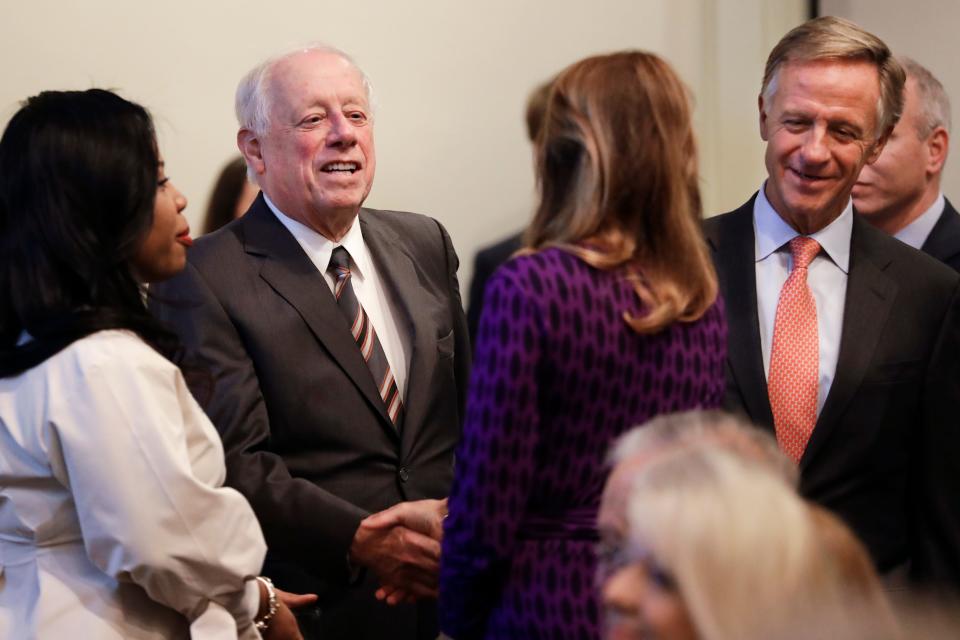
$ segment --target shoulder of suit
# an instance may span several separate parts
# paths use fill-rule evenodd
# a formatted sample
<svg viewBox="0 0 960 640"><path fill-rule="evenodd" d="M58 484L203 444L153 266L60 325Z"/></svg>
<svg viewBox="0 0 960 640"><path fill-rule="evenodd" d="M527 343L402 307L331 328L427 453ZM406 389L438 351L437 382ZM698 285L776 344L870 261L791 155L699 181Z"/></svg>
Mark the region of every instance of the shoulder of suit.
<svg viewBox="0 0 960 640"><path fill-rule="evenodd" d="M522 233L518 233L482 248L477 253L477 261L482 262L487 261L501 263L507 259L514 253L522 247Z"/></svg>
<svg viewBox="0 0 960 640"><path fill-rule="evenodd" d="M375 209L364 207L360 211L361 221L365 218L368 223L380 223L407 228L420 226L435 228L441 224L433 218L422 214L411 212L392 210Z"/></svg>
<svg viewBox="0 0 960 640"><path fill-rule="evenodd" d="M866 247L875 256L875 260L888 261L890 266L888 270L894 277L900 277L915 283L915 286L939 286L953 290L960 284L960 274L939 260L924 252L914 248L860 220L856 226L857 233L861 235L861 241L854 244L853 251L857 246Z"/></svg>
<svg viewBox="0 0 960 640"><path fill-rule="evenodd" d="M753 204L757 194L754 194L748 201L735 210L705 218L703 222L704 233L711 242L715 244L726 234L731 232L740 233L742 229L748 227L752 228L753 212Z"/></svg>
<svg viewBox="0 0 960 640"><path fill-rule="evenodd" d="M236 252L243 249L242 234L242 228L243 218L233 221L221 228L197 238L187 253L188 262L192 264L204 263L210 260L218 260L226 253Z"/></svg>

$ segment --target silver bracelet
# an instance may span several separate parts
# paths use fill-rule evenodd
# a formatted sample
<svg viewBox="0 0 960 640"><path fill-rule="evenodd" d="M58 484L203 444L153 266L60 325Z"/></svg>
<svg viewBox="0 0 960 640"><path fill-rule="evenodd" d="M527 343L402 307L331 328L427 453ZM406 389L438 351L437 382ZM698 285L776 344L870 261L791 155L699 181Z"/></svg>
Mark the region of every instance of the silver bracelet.
<svg viewBox="0 0 960 640"><path fill-rule="evenodd" d="M266 587L268 598L268 609L266 613L254 620L255 627L258 631L263 632L267 630L278 609L278 601L276 591L271 580L264 576L257 576L257 580Z"/></svg>

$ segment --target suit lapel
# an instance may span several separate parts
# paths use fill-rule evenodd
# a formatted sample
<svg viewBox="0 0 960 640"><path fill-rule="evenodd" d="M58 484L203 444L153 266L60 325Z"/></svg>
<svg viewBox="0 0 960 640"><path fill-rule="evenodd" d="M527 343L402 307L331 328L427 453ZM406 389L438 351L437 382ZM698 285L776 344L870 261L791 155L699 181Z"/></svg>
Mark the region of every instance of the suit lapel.
<svg viewBox="0 0 960 640"><path fill-rule="evenodd" d="M298 312L311 332L345 373L360 390L371 406L380 416L390 432L396 434L371 375L329 288L323 277L294 238L267 207L261 195L243 219L244 248L249 254L263 256L260 277L265 281Z"/></svg>
<svg viewBox="0 0 960 640"><path fill-rule="evenodd" d="M728 363L736 385L740 391L748 415L753 422L772 428L773 418L768 396L761 349L757 304L754 232L753 225L753 205L755 197L729 215L722 225L717 225L711 239L715 253L728 319Z"/></svg>
<svg viewBox="0 0 960 640"><path fill-rule="evenodd" d="M839 355L833 381L820 416L800 463L801 470L807 467L837 426L846 407L859 387L870 365L879 339L895 297L897 286L884 272L891 260L876 249L872 236L881 232L874 230L855 213L851 242L850 269L848 277Z"/></svg>
<svg viewBox="0 0 960 640"><path fill-rule="evenodd" d="M943 262L950 263L954 262L960 254L960 216L949 201L947 200L943 211L934 227L922 247L923 251Z"/></svg>
<svg viewBox="0 0 960 640"><path fill-rule="evenodd" d="M397 319L400 330L405 330L410 337L411 351L409 355L404 402L405 415L402 427L402 456L406 454L425 420L432 391L429 387L432 378L429 374L437 364L437 329L429 313L431 304L418 274L415 258L406 249L406 243L402 242L394 228L377 211L362 209L360 214L363 236L377 267L381 279L389 289L393 303L399 315Z"/></svg>

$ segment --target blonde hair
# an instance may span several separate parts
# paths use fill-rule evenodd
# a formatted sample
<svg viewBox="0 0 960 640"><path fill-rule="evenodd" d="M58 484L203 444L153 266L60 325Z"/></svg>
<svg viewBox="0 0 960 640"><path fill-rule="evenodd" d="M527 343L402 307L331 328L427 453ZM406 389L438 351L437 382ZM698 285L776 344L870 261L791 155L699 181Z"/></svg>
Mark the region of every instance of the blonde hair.
<svg viewBox="0 0 960 640"><path fill-rule="evenodd" d="M554 246L567 250L598 270L624 269L645 308L640 316L623 315L626 322L638 333L654 333L676 321L690 322L699 319L717 298L717 279L701 229L701 203L698 185L697 157L687 90L669 65L653 53L630 51L586 58L561 72L550 91L544 125L537 139L537 170L541 202L524 239L530 251Z"/></svg>
<svg viewBox="0 0 960 640"><path fill-rule="evenodd" d="M697 447L718 448L737 456L745 463L758 464L780 478L792 488L799 484L799 472L796 464L783 454L772 434L732 414L718 410L694 410L657 416L643 424L632 428L615 440L608 454L608 466L613 467L624 462L640 457L647 459L658 453Z"/></svg>
<svg viewBox="0 0 960 640"><path fill-rule="evenodd" d="M780 631L802 623L805 615L830 615L851 601L863 602L849 587L851 566L838 561L807 504L778 477L760 466L746 464L728 452L698 448L678 451L653 460L636 479L629 499L628 514L630 538L673 577L690 619L702 640L756 640L780 637ZM869 582L869 577L861 579L862 571L871 576L869 561L866 570L857 564L857 583ZM875 589L864 589L879 597L884 604L884 595ZM852 535L844 538L844 550L851 547Z"/></svg>
<svg viewBox="0 0 960 640"><path fill-rule="evenodd" d="M788 62L806 62L824 60L866 61L875 65L879 74L880 96L877 106L877 126L875 134L879 137L893 128L901 116L904 98L905 71L883 41L850 21L832 16L823 16L808 21L788 32L771 51L766 62L761 90L764 102L768 103L777 90L777 71Z"/></svg>

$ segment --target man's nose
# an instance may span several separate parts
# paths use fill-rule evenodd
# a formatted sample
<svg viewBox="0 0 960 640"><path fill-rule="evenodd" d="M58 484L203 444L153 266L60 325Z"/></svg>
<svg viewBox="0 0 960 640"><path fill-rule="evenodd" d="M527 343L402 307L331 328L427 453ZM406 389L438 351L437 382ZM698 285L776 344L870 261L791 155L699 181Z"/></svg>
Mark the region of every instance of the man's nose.
<svg viewBox="0 0 960 640"><path fill-rule="evenodd" d="M329 146L353 146L357 140L356 134L353 123L342 114L337 114L330 119L330 126L327 137L327 142Z"/></svg>
<svg viewBox="0 0 960 640"><path fill-rule="evenodd" d="M811 128L805 136L801 150L804 162L808 164L819 164L827 162L830 157L829 141L825 127L816 126Z"/></svg>

